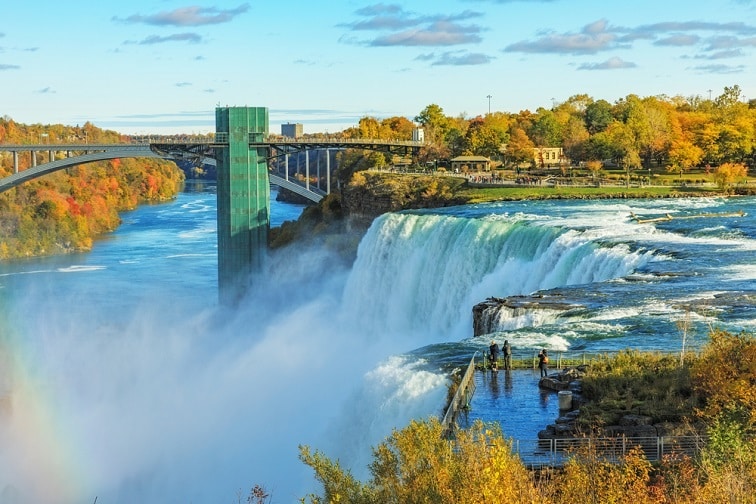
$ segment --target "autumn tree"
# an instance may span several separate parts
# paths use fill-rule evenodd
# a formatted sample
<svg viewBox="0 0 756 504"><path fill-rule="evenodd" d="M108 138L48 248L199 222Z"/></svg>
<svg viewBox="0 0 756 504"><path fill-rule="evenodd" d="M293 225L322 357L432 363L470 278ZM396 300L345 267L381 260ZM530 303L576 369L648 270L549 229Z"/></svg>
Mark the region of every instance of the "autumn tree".
<svg viewBox="0 0 756 504"><path fill-rule="evenodd" d="M723 189L731 187L734 183L747 177L747 167L741 163L725 163L717 167L714 176L715 181L719 187Z"/></svg>
<svg viewBox="0 0 756 504"><path fill-rule="evenodd" d="M590 135L585 127L584 122L581 118L573 116L568 119L563 135L563 147L566 156L575 164L588 159L588 147L587 143L590 137Z"/></svg>
<svg viewBox="0 0 756 504"><path fill-rule="evenodd" d="M534 153L534 145L523 129L515 127L510 133L510 138L505 150L505 157L509 163L516 165L530 161L532 162Z"/></svg>
<svg viewBox="0 0 756 504"><path fill-rule="evenodd" d="M395 116L393 117L387 118L381 121L381 131L389 134L389 139L406 140L411 140L413 132L416 127L414 123L407 118L402 116Z"/></svg>
<svg viewBox="0 0 756 504"><path fill-rule="evenodd" d="M501 147L504 142L504 133L488 125L482 117L478 117L470 121L465 138L466 147L465 150L471 154L485 156L491 158L498 158L501 154Z"/></svg>
<svg viewBox="0 0 756 504"><path fill-rule="evenodd" d="M703 156L703 150L684 138L680 138L672 142L669 152L669 158L670 164L668 167L668 171L679 173L681 180L683 173L699 163Z"/></svg>
<svg viewBox="0 0 756 504"><path fill-rule="evenodd" d="M475 504L482 502L536 502L538 494L524 465L512 451L510 443L505 440L498 425L475 422L470 428L458 431L454 441L444 438L440 421L433 418L425 421L413 421L404 429L395 431L374 450L374 457L370 467L372 477L369 483L363 484L355 480L350 473L318 452L313 453L306 447L300 447L300 459L315 470L316 477L323 485L323 496L309 495L310 502L335 502L397 504L436 503Z"/></svg>

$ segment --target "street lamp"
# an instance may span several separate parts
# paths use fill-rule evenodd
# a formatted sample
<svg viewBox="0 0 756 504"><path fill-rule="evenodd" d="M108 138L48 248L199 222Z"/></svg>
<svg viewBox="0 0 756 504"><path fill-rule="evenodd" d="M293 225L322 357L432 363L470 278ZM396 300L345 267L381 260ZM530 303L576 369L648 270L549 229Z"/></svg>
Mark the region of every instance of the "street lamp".
<svg viewBox="0 0 756 504"><path fill-rule="evenodd" d="M487 95L488 101L488 113L490 116L491 110L491 101L492 95L488 94L490 95Z"/></svg>

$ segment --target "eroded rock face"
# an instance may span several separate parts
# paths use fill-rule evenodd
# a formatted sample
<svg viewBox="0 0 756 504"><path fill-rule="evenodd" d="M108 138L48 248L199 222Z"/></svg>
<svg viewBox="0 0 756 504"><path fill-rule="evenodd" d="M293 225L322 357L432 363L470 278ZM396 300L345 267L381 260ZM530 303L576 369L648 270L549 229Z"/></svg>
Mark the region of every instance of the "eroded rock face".
<svg viewBox="0 0 756 504"><path fill-rule="evenodd" d="M529 296L512 296L505 298L489 297L484 301L475 305L472 310L473 317L473 336L478 336L504 330L513 329L524 324L518 324L517 319L523 319L528 325L532 325L533 320L537 320L545 318L555 318L564 312L581 307L582 306L566 302L560 295L550 295L541 294Z"/></svg>

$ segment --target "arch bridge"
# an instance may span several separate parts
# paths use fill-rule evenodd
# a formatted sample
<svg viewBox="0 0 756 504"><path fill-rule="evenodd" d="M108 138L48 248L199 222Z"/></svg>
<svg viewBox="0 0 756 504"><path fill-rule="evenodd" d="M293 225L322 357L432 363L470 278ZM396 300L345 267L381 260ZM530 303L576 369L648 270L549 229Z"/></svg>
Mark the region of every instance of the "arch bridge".
<svg viewBox="0 0 756 504"><path fill-rule="evenodd" d="M14 169L12 175L0 179L0 193L33 179L64 169L93 162L123 158L151 157L178 161L188 161L198 166L203 164L216 166L216 149L223 148L228 144L223 134L202 141L176 142L155 141L125 144L0 144L0 152L12 152ZM415 153L422 143L406 141L392 141L361 139L342 139L326 137L310 137L306 139L268 139L261 141L250 141L250 148L270 149L266 158L272 162L283 157L285 167L282 174L270 169L269 174L270 183L287 189L314 202L318 201L331 192L331 162L330 151L349 149L371 150L405 156ZM310 152L326 151L325 188L311 187ZM290 179L288 166L290 155L305 153L304 183ZM19 171L19 154L28 151L31 155L32 167ZM38 165L36 156L40 153L46 153L48 161Z"/></svg>
<svg viewBox="0 0 756 504"><path fill-rule="evenodd" d="M261 268L267 245L270 209L270 184L274 183L316 202L331 191L330 151L348 149L370 150L406 156L415 156L424 144L418 141L390 141L363 139L341 139L328 137L293 139L271 139L268 134L268 109L264 107L218 107L216 111L216 131L214 136L188 142L172 142L160 141L130 144L72 144L0 145L0 152L12 152L15 173L0 179L0 193L33 179L63 169L90 162L131 157L152 157L203 164L215 164L217 168L218 190L218 280L220 302L233 305L246 291L251 274ZM326 150L326 188L321 190L319 173L317 187L310 186L309 152ZM304 151L306 159L304 185L289 178L288 156ZM31 152L32 167L19 171L19 152ZM284 175L269 172L271 160L284 159ZM38 152L48 152L48 162L37 165ZM62 152L64 157L56 159Z"/></svg>

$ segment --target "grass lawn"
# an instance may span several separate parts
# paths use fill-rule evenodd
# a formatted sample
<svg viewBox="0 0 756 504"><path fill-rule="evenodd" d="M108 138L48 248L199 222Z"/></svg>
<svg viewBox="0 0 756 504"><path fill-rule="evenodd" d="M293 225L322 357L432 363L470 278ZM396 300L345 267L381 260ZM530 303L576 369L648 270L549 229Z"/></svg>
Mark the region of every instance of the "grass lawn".
<svg viewBox="0 0 756 504"><path fill-rule="evenodd" d="M694 196L705 196L713 193L725 195L725 192L709 187L674 187L666 186L632 187L628 188L616 186L606 187L580 187L562 186L554 187L524 186L522 187L504 187L468 188L460 191L459 195L468 198L470 203L476 203L505 200L541 199L618 198L630 198Z"/></svg>

